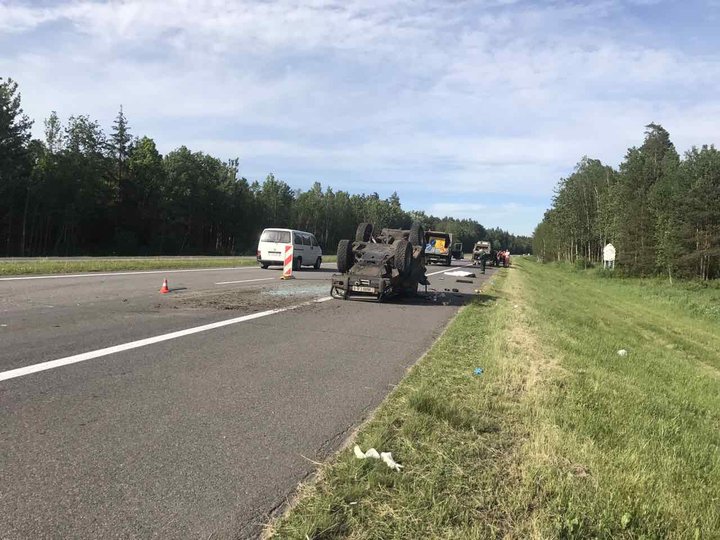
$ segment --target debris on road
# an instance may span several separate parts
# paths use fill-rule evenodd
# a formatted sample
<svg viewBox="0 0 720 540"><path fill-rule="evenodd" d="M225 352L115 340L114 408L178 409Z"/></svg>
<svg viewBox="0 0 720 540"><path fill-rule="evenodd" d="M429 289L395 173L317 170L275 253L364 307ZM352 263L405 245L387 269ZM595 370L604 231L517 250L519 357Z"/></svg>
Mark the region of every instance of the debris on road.
<svg viewBox="0 0 720 540"><path fill-rule="evenodd" d="M476 367L474 370L474 375L478 375L478 376L483 374L484 373L484 369L480 367Z"/></svg>
<svg viewBox="0 0 720 540"><path fill-rule="evenodd" d="M472 284L473 282L472 280L462 279L458 279L457 278L456 283L461 283Z"/></svg>
<svg viewBox="0 0 720 540"><path fill-rule="evenodd" d="M627 356L628 352L628 351L624 349L621 349L617 351L618 356L624 357Z"/></svg>
<svg viewBox="0 0 720 540"><path fill-rule="evenodd" d="M390 468L399 472L403 466L394 461L391 452L383 452L379 453L375 448L370 448L367 452L363 452L359 446L355 444L354 449L354 453L357 459L365 459L369 458L382 460Z"/></svg>
<svg viewBox="0 0 720 540"><path fill-rule="evenodd" d="M474 273L466 271L458 270L450 272L445 272L445 276L462 277L468 278L470 277L475 278L476 276Z"/></svg>
<svg viewBox="0 0 720 540"><path fill-rule="evenodd" d="M263 291L263 294L280 297L297 296L321 296L327 293L327 286L324 284L314 284L304 285L298 284L291 286L277 288L273 288Z"/></svg>

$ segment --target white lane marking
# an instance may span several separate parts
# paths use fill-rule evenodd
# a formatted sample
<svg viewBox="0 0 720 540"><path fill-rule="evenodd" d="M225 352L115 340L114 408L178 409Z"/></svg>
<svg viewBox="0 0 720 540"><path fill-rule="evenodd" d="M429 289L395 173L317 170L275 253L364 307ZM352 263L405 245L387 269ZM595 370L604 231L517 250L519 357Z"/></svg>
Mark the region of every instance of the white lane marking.
<svg viewBox="0 0 720 540"><path fill-rule="evenodd" d="M426 276L430 276L434 275L453 271L459 268L464 268L470 266L472 266L472 263L468 263L468 264L460 266L455 266L450 268L435 272L427 274L426 275Z"/></svg>
<svg viewBox="0 0 720 540"><path fill-rule="evenodd" d="M222 271L231 270L235 270L258 269L259 267L251 265L251 266L192 269L162 270L143 271L121 272L95 273L71 274L62 274L34 276L10 277L0 278L0 281L10 281L27 280L48 279L75 278L90 277L118 276L127 275L148 274L171 273L194 272Z"/></svg>
<svg viewBox="0 0 720 540"><path fill-rule="evenodd" d="M217 282L216 285L235 284L240 283L244 283L262 281L274 280L278 280L278 278L259 278L255 279L241 280L235 281Z"/></svg>
<svg viewBox="0 0 720 540"><path fill-rule="evenodd" d="M285 308L280 308L256 313L174 332L110 347L23 367L3 372L0 372L0 381L6 380L89 360L166 341L214 329L261 318L295 309L315 303L323 302L333 299L329 297L324 297Z"/></svg>

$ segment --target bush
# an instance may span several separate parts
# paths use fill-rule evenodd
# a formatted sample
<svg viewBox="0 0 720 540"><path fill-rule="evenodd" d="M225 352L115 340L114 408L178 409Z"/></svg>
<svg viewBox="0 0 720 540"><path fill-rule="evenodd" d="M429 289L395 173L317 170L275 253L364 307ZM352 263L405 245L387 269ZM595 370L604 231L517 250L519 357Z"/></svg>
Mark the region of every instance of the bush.
<svg viewBox="0 0 720 540"><path fill-rule="evenodd" d="M587 259L583 257L578 257L573 264L573 265L576 270L583 270L591 268L594 268L594 264L590 261Z"/></svg>

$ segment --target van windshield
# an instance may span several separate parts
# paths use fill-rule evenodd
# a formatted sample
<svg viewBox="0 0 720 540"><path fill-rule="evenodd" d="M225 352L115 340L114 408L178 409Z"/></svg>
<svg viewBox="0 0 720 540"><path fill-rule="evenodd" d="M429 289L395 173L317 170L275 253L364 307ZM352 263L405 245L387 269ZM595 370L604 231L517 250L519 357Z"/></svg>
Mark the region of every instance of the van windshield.
<svg viewBox="0 0 720 540"><path fill-rule="evenodd" d="M290 231L269 230L265 230L262 234L260 240L262 242L283 243L290 244Z"/></svg>

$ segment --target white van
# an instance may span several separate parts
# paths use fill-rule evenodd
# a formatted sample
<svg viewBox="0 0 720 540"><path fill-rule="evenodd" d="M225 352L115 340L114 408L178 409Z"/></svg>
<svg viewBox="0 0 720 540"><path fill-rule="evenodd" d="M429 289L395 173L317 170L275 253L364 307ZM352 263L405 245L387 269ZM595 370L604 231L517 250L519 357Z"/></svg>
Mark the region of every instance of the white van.
<svg viewBox="0 0 720 540"><path fill-rule="evenodd" d="M322 261L322 251L314 235L307 232L289 229L269 228L262 231L257 250L257 260L262 268L266 269L271 265L284 265L285 246L293 243L293 270L299 270L301 266L312 266L316 269L320 269Z"/></svg>

